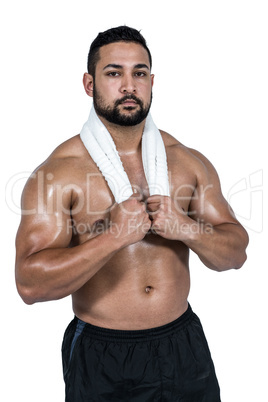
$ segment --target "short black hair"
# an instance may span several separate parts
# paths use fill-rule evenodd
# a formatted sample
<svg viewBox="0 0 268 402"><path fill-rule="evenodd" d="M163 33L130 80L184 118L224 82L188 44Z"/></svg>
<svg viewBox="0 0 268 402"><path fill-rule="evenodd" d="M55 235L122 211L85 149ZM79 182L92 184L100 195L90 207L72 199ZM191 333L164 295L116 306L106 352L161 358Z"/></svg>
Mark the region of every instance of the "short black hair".
<svg viewBox="0 0 268 402"><path fill-rule="evenodd" d="M137 43L143 46L146 50L149 56L150 68L152 67L152 59L150 51L148 47L145 39L138 30L129 27L125 25L114 28L109 29L103 32L100 32L91 45L88 55L87 67L88 73L95 77L95 71L96 65L99 60L99 50L102 46L117 42L132 42Z"/></svg>

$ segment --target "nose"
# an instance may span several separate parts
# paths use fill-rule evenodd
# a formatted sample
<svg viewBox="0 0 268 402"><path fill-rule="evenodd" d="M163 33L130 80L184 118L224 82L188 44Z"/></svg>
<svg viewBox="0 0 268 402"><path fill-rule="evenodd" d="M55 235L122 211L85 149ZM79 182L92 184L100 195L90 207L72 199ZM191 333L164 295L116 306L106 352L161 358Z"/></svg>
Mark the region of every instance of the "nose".
<svg viewBox="0 0 268 402"><path fill-rule="evenodd" d="M134 93L136 92L136 88L134 80L134 77L131 75L127 75L125 74L122 78L121 84L120 91L125 94L130 93L128 94Z"/></svg>

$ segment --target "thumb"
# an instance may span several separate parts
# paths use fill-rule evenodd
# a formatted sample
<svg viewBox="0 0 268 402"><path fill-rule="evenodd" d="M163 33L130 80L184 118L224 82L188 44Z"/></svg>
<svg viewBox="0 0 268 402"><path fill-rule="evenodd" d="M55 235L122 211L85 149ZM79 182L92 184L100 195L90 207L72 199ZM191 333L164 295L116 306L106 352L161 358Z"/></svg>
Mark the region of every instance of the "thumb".
<svg viewBox="0 0 268 402"><path fill-rule="evenodd" d="M137 199L139 201L144 201L144 197L142 193L138 192L135 192L128 198L133 199Z"/></svg>

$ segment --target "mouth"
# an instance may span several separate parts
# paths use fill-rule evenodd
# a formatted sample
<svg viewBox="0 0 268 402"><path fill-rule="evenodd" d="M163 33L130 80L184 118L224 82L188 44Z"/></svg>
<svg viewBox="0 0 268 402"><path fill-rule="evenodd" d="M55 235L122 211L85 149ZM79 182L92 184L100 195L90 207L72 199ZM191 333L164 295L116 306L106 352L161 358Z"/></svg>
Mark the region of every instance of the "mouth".
<svg viewBox="0 0 268 402"><path fill-rule="evenodd" d="M117 101L117 104L120 105L120 104L124 106L125 107L133 107L131 108L138 106L136 105L141 105L141 101L138 99L133 95L128 95Z"/></svg>
<svg viewBox="0 0 268 402"><path fill-rule="evenodd" d="M123 104L125 106L133 106L137 105L137 102L135 100L129 99L124 101L120 104Z"/></svg>

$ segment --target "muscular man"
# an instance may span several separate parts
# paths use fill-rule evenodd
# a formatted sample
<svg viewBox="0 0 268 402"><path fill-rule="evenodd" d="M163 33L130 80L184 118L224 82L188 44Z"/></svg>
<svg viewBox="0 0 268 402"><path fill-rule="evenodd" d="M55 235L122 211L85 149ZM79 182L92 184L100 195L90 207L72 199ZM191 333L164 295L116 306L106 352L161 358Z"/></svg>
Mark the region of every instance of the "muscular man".
<svg viewBox="0 0 268 402"><path fill-rule="evenodd" d="M133 195L118 204L104 177L78 135L61 144L33 174L26 184L22 198L22 218L17 237L16 280L19 294L27 304L58 299L71 295L75 317L66 330L63 345L63 366L66 385L66 401L134 401L138 402L155 401L220 402L220 392L208 346L199 320L187 302L190 283L188 262L189 250L194 251L208 268L218 271L241 268L246 258L247 234L235 217L221 192L218 176L213 166L202 154L184 146L168 133L161 131L168 166L170 195L150 194L141 155L141 141L151 103L154 77L151 73L151 55L144 39L138 31L127 27L117 27L100 34L92 43L88 59L88 70L83 80L86 93L93 98L95 113L111 136L133 189Z"/></svg>

